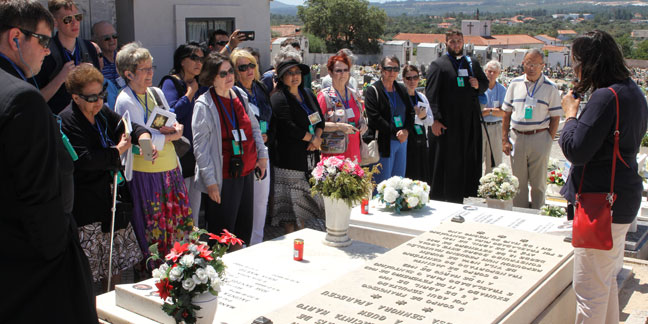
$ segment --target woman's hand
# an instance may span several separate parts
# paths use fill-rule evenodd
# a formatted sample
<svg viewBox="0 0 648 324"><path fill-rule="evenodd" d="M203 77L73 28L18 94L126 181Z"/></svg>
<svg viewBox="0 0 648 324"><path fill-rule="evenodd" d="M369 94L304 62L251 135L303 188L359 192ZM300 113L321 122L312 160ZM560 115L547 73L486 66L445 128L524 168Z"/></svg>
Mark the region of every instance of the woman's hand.
<svg viewBox="0 0 648 324"><path fill-rule="evenodd" d="M261 170L261 174L259 178L259 179L263 179L266 171L267 163L268 158L259 158L256 163L256 167L260 169Z"/></svg>
<svg viewBox="0 0 648 324"><path fill-rule="evenodd" d="M357 128L349 124L345 123L336 123L338 130L343 132L346 134L354 134L359 131Z"/></svg>
<svg viewBox="0 0 648 324"><path fill-rule="evenodd" d="M322 140L320 137L313 135L314 137L307 149L309 151L321 150L320 149L320 145L321 147Z"/></svg>
<svg viewBox="0 0 648 324"><path fill-rule="evenodd" d="M119 155L123 155L126 152L131 148L131 139L130 135L122 134L120 141L117 145L113 146L113 148L115 148L119 151Z"/></svg>
<svg viewBox="0 0 648 324"><path fill-rule="evenodd" d="M221 203L221 198L219 189L217 184L213 184L207 187L207 188L210 199L219 204Z"/></svg>
<svg viewBox="0 0 648 324"><path fill-rule="evenodd" d="M408 131L404 129L402 129L397 132L396 136L400 143L402 143L407 140L408 136Z"/></svg>
<svg viewBox="0 0 648 324"><path fill-rule="evenodd" d="M562 107L564 111L566 119L567 118L572 117L576 117L581 100L580 98L576 99L574 98L573 94L573 90L571 90L565 95L564 95L561 101Z"/></svg>
<svg viewBox="0 0 648 324"><path fill-rule="evenodd" d="M417 116L422 120L426 118L427 116L427 111L426 107L416 106L414 109L416 113Z"/></svg>
<svg viewBox="0 0 648 324"><path fill-rule="evenodd" d="M168 141L173 141L177 140L181 138L183 133L184 127L182 124L176 122L173 126L174 127L170 127L164 126L160 128L160 132L165 135L165 140Z"/></svg>

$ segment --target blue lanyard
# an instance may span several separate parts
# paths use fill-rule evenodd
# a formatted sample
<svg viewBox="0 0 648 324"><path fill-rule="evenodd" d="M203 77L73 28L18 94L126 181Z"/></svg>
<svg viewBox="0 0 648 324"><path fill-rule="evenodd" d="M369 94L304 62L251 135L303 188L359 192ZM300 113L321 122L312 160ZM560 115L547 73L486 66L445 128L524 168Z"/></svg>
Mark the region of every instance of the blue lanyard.
<svg viewBox="0 0 648 324"><path fill-rule="evenodd" d="M101 140L102 145L105 149L106 148L111 145L115 145L112 141L108 136L106 132L107 126L105 127L103 133L98 118L95 118L95 124L96 128L99 133Z"/></svg>
<svg viewBox="0 0 648 324"><path fill-rule="evenodd" d="M298 90L301 100L300 105L305 112L306 112L307 116L309 116L313 113L305 102L304 96L302 94L302 90L300 89Z"/></svg>
<svg viewBox="0 0 648 324"><path fill-rule="evenodd" d="M385 88L384 91L388 98L390 103L390 109L393 116L396 109L396 101L397 101L395 92L396 92L395 88L393 92L388 92Z"/></svg>
<svg viewBox="0 0 648 324"><path fill-rule="evenodd" d="M129 88L137 101L141 104L144 110L144 122L146 125L147 121L149 112L148 105L148 91L145 91L144 98L145 96L145 101L146 102L142 103L138 96L134 91L133 89L129 87Z"/></svg>
<svg viewBox="0 0 648 324"><path fill-rule="evenodd" d="M532 98L533 98L536 92L541 88L542 84L539 86L541 87L536 89L537 86L539 81L543 78L543 76L539 76L541 77L535 82L534 87L530 95L529 92L529 88L527 85L527 94Z"/></svg>
<svg viewBox="0 0 648 324"><path fill-rule="evenodd" d="M463 65L464 61L460 59L459 58L459 63L456 63L457 60L448 53L445 54L450 58L450 60L451 62L455 68L457 72ZM469 69L470 75L474 75L472 68L472 63L470 57L467 56L462 56L462 58L465 57L467 62L469 62Z"/></svg>
<svg viewBox="0 0 648 324"><path fill-rule="evenodd" d="M232 130L237 130L237 123L236 112L234 107L234 103L232 97L231 92L229 93L230 101L230 108L232 112L232 116L230 114L225 107L220 98L220 96L216 95L217 100L220 106L219 106L225 113L227 117L230 122L231 127L232 125Z"/></svg>
<svg viewBox="0 0 648 324"><path fill-rule="evenodd" d="M247 89L239 82L240 87L241 87L248 97L250 101L251 102L256 106L260 108L258 104L257 97L255 89L255 85L253 81L251 87L251 93L248 93Z"/></svg>
<svg viewBox="0 0 648 324"><path fill-rule="evenodd" d="M11 64L14 69L20 76L26 83L27 81L27 79L24 74L15 64L15 63L6 56L4 54L0 53L0 57L4 58L5 59Z"/></svg>
<svg viewBox="0 0 648 324"><path fill-rule="evenodd" d="M75 43L74 58L75 66L79 64L81 60L80 53L80 48L78 43L78 39L76 39ZM67 61L71 61L72 59L68 53L68 51L67 49L63 47L63 51L66 57Z"/></svg>
<svg viewBox="0 0 648 324"><path fill-rule="evenodd" d="M348 91L346 87L345 88L345 95L344 99L342 99L341 94L335 88L336 93L338 97L342 101L345 108L346 109L350 109L349 101L350 101L349 97L348 96Z"/></svg>

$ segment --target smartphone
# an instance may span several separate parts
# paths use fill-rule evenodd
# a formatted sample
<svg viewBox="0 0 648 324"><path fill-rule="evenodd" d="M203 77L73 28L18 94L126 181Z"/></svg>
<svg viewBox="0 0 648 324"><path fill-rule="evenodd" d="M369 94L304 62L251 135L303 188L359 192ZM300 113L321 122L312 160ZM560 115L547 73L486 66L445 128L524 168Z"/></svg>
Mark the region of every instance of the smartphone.
<svg viewBox="0 0 648 324"><path fill-rule="evenodd" d="M153 147L150 139L139 139L139 144L143 158L147 161L153 161Z"/></svg>
<svg viewBox="0 0 648 324"><path fill-rule="evenodd" d="M241 31L238 33L245 35L245 36L244 40L248 41L249 40L254 40L255 38L255 32L253 31Z"/></svg>

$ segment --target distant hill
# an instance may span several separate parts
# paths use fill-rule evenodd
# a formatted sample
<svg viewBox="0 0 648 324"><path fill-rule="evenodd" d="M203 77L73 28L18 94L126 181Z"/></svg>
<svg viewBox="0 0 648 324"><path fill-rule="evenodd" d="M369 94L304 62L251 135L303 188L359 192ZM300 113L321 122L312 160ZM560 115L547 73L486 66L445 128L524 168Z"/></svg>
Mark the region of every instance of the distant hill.
<svg viewBox="0 0 648 324"><path fill-rule="evenodd" d="M292 15L296 15L297 13L297 6L286 4L282 2L275 0L270 2L270 12L271 14Z"/></svg>
<svg viewBox="0 0 648 324"><path fill-rule="evenodd" d="M449 12L456 12L471 13L478 9L483 13L506 12L515 12L525 10L543 9L553 13L558 10L579 12L586 11L591 11L608 10L621 7L648 8L648 0L582 0L576 1L554 0L445 0L424 1L407 0L403 1L393 1L382 3L372 3L372 5L385 9L389 16L396 16L404 14L411 15L439 15ZM275 0L270 2L270 10L272 14L296 15L297 11L297 6L289 5ZM614 3L616 6L607 6L608 2L610 4Z"/></svg>

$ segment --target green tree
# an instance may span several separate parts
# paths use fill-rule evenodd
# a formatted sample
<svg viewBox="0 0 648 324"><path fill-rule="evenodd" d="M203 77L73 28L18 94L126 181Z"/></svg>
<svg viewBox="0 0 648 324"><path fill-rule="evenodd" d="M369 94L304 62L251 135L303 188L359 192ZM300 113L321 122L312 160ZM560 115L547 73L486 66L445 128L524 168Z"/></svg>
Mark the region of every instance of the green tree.
<svg viewBox="0 0 648 324"><path fill-rule="evenodd" d="M633 48L632 50L633 42L631 38L630 38L628 34L626 34L616 38L616 40L618 44L621 48L623 54L625 58L631 58L632 56Z"/></svg>
<svg viewBox="0 0 648 324"><path fill-rule="evenodd" d="M309 52L314 53L325 53L326 51L326 45L325 41L321 38L309 33L304 34L307 36L309 43Z"/></svg>
<svg viewBox="0 0 648 324"><path fill-rule="evenodd" d="M303 6L298 6L298 16L305 24L306 31L320 38L325 40L328 52L334 52L342 48L349 48L360 53L375 53L379 50L378 41L385 31L384 27L387 17L385 11L374 6L370 6L368 0L307 0Z"/></svg>
<svg viewBox="0 0 648 324"><path fill-rule="evenodd" d="M648 40L644 40L637 45L637 47L634 52L634 58L637 59L648 60Z"/></svg>

